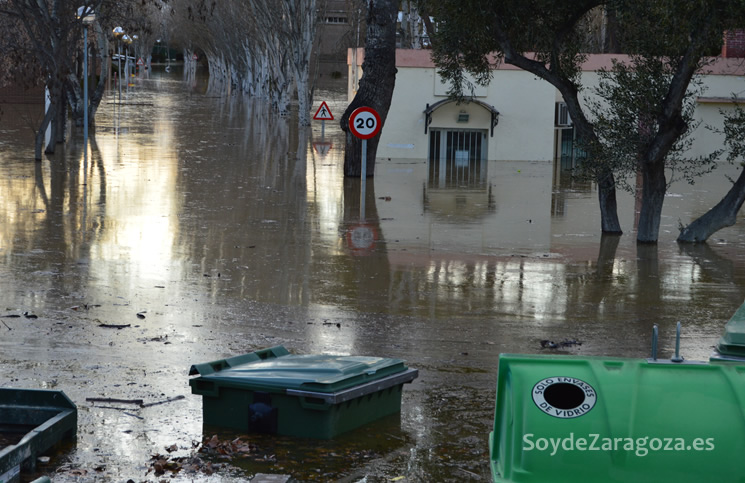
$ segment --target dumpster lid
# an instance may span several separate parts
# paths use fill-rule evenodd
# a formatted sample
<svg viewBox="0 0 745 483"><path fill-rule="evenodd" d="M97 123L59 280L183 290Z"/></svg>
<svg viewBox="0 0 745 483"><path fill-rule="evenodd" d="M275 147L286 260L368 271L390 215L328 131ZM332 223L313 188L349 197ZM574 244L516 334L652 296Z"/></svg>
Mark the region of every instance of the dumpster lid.
<svg viewBox="0 0 745 483"><path fill-rule="evenodd" d="M77 410L76 406L63 391L56 390L36 389L0 388L0 407L4 408L13 407L31 407L35 409L48 409L56 411L71 410Z"/></svg>
<svg viewBox="0 0 745 483"><path fill-rule="evenodd" d="M718 342L717 349L721 354L734 356L745 357L745 302L738 309L727 323L725 327L725 332Z"/></svg>
<svg viewBox="0 0 745 483"><path fill-rule="evenodd" d="M258 389L265 388L310 390L320 392L334 392L389 376L407 369L403 360L397 359L361 356L309 355L291 355L282 345L272 348L219 361L191 366L190 375L198 374L203 378L224 385Z"/></svg>

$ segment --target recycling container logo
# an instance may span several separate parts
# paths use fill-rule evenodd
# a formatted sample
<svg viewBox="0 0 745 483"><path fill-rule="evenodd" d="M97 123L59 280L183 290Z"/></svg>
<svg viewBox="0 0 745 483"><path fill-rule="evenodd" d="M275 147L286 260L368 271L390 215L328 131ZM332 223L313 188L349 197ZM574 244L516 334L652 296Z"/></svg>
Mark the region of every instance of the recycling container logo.
<svg viewBox="0 0 745 483"><path fill-rule="evenodd" d="M563 419L570 419L582 416L589 412L595 405L597 401L597 393L591 385L584 381L573 377L558 376L544 379L535 384L532 390L532 397L534 402L539 409L550 416Z"/></svg>

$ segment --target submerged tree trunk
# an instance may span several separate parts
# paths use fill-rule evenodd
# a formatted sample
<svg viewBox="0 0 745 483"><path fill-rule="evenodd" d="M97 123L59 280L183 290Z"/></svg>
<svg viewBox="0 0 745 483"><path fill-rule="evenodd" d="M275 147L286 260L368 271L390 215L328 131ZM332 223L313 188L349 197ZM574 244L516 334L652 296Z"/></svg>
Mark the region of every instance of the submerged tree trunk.
<svg viewBox="0 0 745 483"><path fill-rule="evenodd" d="M601 215L601 233L611 235L618 235L622 234L619 220L617 210L615 179L610 169L600 170L596 175L596 180L598 187L598 195L599 207Z"/></svg>
<svg viewBox="0 0 745 483"><path fill-rule="evenodd" d="M65 86L69 103L74 127L81 127L83 124L84 115L83 94L83 86L79 81L79 79L75 73L70 73L67 77Z"/></svg>
<svg viewBox="0 0 745 483"><path fill-rule="evenodd" d="M662 209L667 186L665 174L665 166L663 162L656 162L642 164L643 187L642 194L642 203L637 230L637 242L642 243L656 243L658 239L659 229Z"/></svg>
<svg viewBox="0 0 745 483"><path fill-rule="evenodd" d="M92 76L92 80L96 80L98 69L98 64L97 59L101 59L101 65L100 76L98 76L98 82L95 88L89 95L88 118L89 126L89 130L95 131L95 116L98 109L103 98L108 78L108 70L106 67L108 63L108 42L99 25L96 29L97 47L98 55L91 55L92 70L88 74ZM92 87L89 82L89 92Z"/></svg>
<svg viewBox="0 0 745 483"><path fill-rule="evenodd" d="M42 161L42 151L44 148L44 143L47 129L56 113L54 104L50 104L48 109L44 117L36 134L35 141L35 161Z"/></svg>
<svg viewBox="0 0 745 483"><path fill-rule="evenodd" d="M57 104L55 128L52 138L52 144L65 144L67 132L68 112L67 106L68 104L68 97L63 85L60 85L59 90L59 96Z"/></svg>
<svg viewBox="0 0 745 483"><path fill-rule="evenodd" d="M291 57L295 80L298 100L298 121L300 126L311 126L311 104L310 65L312 50L316 32L318 11L316 0L298 0L286 3L289 16L295 19L290 35L291 40L293 44Z"/></svg>
<svg viewBox="0 0 745 483"><path fill-rule="evenodd" d="M298 122L300 126L311 126L311 117L310 113L311 107L311 93L309 76L309 72L307 68L297 68L295 71L295 78L298 100Z"/></svg>
<svg viewBox="0 0 745 483"><path fill-rule="evenodd" d="M47 124L50 128L50 139L44 151L45 154L54 154L57 143L63 143L65 138L66 119L67 115L66 102L66 97L64 94L64 89L61 81L55 81L48 84L50 103L49 109L47 113L50 121L46 122L46 115L40 127L42 137L46 131L44 124ZM42 157L37 155L35 159L40 160Z"/></svg>
<svg viewBox="0 0 745 483"><path fill-rule="evenodd" d="M565 102L579 138L585 144L588 151L593 152L599 141L594 126L587 118L579 101L579 87L570 79L552 70L542 63L529 58L512 48L511 44L504 38L502 42L505 63L514 65L545 80L557 88ZM607 234L621 235L622 231L617 212L616 189L615 177L610 167L603 164L602 160L596 160L589 170L593 175L598 186L598 198L601 217L601 232Z"/></svg>
<svg viewBox="0 0 745 483"><path fill-rule="evenodd" d="M381 118L381 124L384 125L392 99L396 76L395 45L396 26L398 10L398 2L393 0L368 0L367 23L367 32L364 61L362 66L363 72L356 95L342 116L340 122L342 130L346 132L346 144L344 164L344 176L349 177L363 177L361 172L361 150L362 142L351 133L348 124L351 113L359 107L368 106L376 110ZM369 177L374 175L376 153L380 135L367 140L366 172L364 177Z"/></svg>
<svg viewBox="0 0 745 483"><path fill-rule="evenodd" d="M745 201L745 167L732 187L720 202L703 215L695 220L690 224L682 228L677 241L683 243L699 243L704 242L714 233L723 228L734 225L737 220L737 214Z"/></svg>

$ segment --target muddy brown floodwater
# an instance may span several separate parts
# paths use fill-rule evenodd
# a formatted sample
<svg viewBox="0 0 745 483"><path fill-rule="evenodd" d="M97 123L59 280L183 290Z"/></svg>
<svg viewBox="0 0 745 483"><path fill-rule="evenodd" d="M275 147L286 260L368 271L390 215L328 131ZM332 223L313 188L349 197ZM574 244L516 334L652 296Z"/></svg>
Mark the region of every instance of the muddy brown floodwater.
<svg viewBox="0 0 745 483"><path fill-rule="evenodd" d="M378 159L375 177L367 182L364 214L360 209L360 181L343 179L343 136L336 122L301 132L294 121L276 118L262 101L223 98L206 91L203 80L185 84L178 73L155 72L151 79L139 79L123 93L122 104L109 92L97 114L89 159L83 158L79 133L54 157L35 164L31 129L38 113L26 106L4 106L0 126L0 355L0 386L62 389L79 407L78 441L57 453L39 470L59 481L156 481L149 458L155 454L190 455L193 443L218 432L202 426L200 397L189 394L189 366L280 344L293 352L368 355L405 359L421 376L404 388L401 414L329 441L245 435L253 452L228 462L214 475L177 473L175 481L242 481L259 472L292 474L299 481L488 481L488 435L492 424L499 353L557 353L643 357L649 353L652 324L660 324L662 355L670 354L676 321L683 322L682 353L687 359L706 359L723 326L745 297L745 229L742 222L719 233L704 247L680 247L674 242L679 221L686 223L715 203L727 187L735 168L723 167L695 185L674 184L666 198L659 245L637 247L633 230L633 198L620 193L620 215L626 232L622 237L600 238L595 187L555 175L551 162L486 162L477 181L449 183L431 179L426 160ZM330 83L316 94L339 118L345 107L344 80ZM178 398L151 407L86 401L91 398L142 399L146 404ZM541 340L582 342L563 349L542 348Z"/></svg>

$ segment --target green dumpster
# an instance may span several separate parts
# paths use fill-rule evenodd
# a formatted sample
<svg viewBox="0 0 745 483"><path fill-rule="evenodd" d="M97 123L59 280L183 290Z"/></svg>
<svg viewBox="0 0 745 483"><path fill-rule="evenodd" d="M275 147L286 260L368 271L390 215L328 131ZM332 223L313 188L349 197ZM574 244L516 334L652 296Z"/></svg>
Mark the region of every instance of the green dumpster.
<svg viewBox="0 0 745 483"><path fill-rule="evenodd" d="M35 467L37 457L42 455L59 442L69 439L74 439L77 431L77 407L62 391L0 388L0 435L6 435L11 444L0 444L0 483L6 483L20 481L21 472L27 470L32 471ZM5 436L0 441L5 441Z"/></svg>
<svg viewBox="0 0 745 483"><path fill-rule="evenodd" d="M725 326L725 331L723 335L720 339L715 349L715 358L727 359L730 358L745 358L745 304L742 304Z"/></svg>
<svg viewBox="0 0 745 483"><path fill-rule="evenodd" d="M403 384L410 382L418 376L418 371L407 367L403 360L374 357L319 355L292 355L282 345L247 354L192 366L189 375L199 375L189 380L192 393L203 396L203 423L242 431L324 439L328 439L388 415L400 412Z"/></svg>

